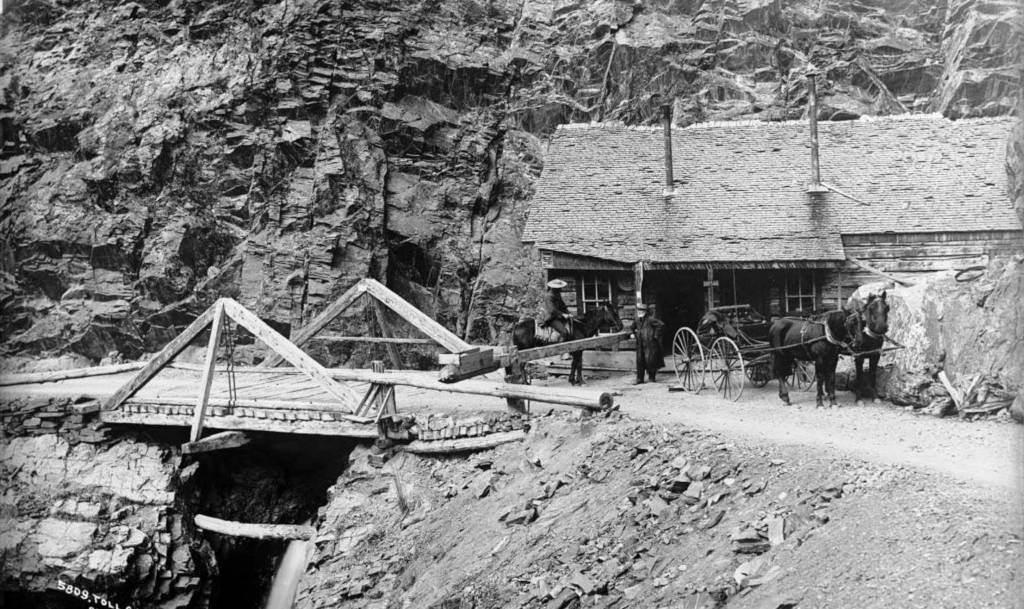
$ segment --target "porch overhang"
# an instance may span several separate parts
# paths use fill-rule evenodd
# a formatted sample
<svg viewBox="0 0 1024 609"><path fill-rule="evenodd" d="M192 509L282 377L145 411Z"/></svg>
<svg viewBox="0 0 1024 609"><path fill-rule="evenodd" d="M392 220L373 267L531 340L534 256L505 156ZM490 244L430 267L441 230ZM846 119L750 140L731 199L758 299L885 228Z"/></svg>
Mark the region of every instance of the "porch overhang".
<svg viewBox="0 0 1024 609"><path fill-rule="evenodd" d="M842 268L848 265L845 260L826 259L820 260L710 260L670 261L644 261L644 269L648 271L675 270L764 269L768 270L801 269ZM547 249L539 245L543 268L555 270L583 270L632 271L637 261L612 260Z"/></svg>

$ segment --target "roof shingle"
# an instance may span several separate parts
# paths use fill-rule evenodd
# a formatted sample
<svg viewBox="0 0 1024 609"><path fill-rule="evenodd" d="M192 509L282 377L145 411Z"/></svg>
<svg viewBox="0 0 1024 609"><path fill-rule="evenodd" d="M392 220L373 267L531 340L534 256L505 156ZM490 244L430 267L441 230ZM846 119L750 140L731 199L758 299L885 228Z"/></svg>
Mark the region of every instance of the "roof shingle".
<svg viewBox="0 0 1024 609"><path fill-rule="evenodd" d="M612 124L560 126L551 142L523 238L540 248L624 262L802 261L843 259L842 234L955 232L1022 229L1006 195L1004 149L1013 118L997 118L951 121L936 115L879 118L819 123L821 181L842 193L807 194L810 171L809 129L806 122L708 124L673 130L675 196L664 198L663 131L659 128L633 128Z"/></svg>

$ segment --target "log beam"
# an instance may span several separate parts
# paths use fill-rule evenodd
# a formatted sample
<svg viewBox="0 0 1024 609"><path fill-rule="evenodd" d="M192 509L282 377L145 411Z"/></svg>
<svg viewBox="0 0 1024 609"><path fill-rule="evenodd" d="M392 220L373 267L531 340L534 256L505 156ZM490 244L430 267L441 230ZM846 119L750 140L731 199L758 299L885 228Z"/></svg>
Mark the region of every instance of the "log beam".
<svg viewBox="0 0 1024 609"><path fill-rule="evenodd" d="M196 399L196 405L190 433L190 441L194 443L202 436L203 421L215 371L218 347L224 323L224 301L218 301L215 305L216 309L214 313L200 388L200 392Z"/></svg>
<svg viewBox="0 0 1024 609"><path fill-rule="evenodd" d="M262 524L245 523L225 520L201 514L197 514L194 518L195 525L201 529L225 535L261 539L308 540L314 536L315 530L312 526L304 525Z"/></svg>
<svg viewBox="0 0 1024 609"><path fill-rule="evenodd" d="M556 343L535 348L519 350L514 354L502 356L501 361L502 365L507 366L517 362L529 361L579 351L614 345L628 338L631 333L625 331L606 335L602 335L589 338L565 342Z"/></svg>
<svg viewBox="0 0 1024 609"><path fill-rule="evenodd" d="M250 435L242 431L225 431L194 441L183 444L181 448L183 454L196 454L239 447L250 443L252 439Z"/></svg>
<svg viewBox="0 0 1024 609"><path fill-rule="evenodd" d="M42 372L0 375L0 386L7 386L53 382L70 379L109 375L138 370L146 366L146 362L131 362L122 364Z"/></svg>
<svg viewBox="0 0 1024 609"><path fill-rule="evenodd" d="M492 433L482 436L432 441L424 441L416 440L402 447L402 450L418 454L445 454L489 449L504 444L525 439L525 433L522 429L513 431Z"/></svg>

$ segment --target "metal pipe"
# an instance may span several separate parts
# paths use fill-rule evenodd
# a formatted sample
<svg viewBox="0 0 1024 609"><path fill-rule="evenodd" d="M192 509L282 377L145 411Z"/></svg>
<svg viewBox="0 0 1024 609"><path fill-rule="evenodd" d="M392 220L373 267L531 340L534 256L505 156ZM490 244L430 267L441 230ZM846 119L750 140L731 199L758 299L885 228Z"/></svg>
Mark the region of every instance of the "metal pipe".
<svg viewBox="0 0 1024 609"><path fill-rule="evenodd" d="M672 141L671 130L672 112L670 104L663 104L661 107L664 132L665 162L665 184L664 195L669 196L674 194L673 161L672 154Z"/></svg>
<svg viewBox="0 0 1024 609"><path fill-rule="evenodd" d="M817 73L813 71L807 75L808 83L808 110L811 141L811 179L810 190L817 191L821 189L819 161L819 145L818 140L817 117L816 81L815 80Z"/></svg>

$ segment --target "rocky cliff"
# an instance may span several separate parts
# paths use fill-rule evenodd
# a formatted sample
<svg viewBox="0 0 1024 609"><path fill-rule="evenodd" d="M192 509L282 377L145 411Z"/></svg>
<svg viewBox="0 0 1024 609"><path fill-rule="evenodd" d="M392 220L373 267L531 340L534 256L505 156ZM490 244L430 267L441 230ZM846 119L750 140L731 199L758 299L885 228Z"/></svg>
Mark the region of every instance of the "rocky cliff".
<svg viewBox="0 0 1024 609"><path fill-rule="evenodd" d="M561 122L594 120L655 121L659 104L673 103L676 121L799 118L805 102L802 74L812 65L827 76L820 118L841 119L870 114L935 111L958 117L1009 113L1017 104L1019 12L1010 0L887 1L659 0L644 1L490 0L401 4L336 0L91 2L26 0L8 3L0 21L0 179L3 340L9 353L74 352L97 360L115 349L130 357L157 349L217 295L234 296L282 329L301 323L364 275L381 279L462 335L494 341L521 309L536 306L537 269L518 240L534 181L543 167L545 136ZM332 364L365 359L367 351L321 352ZM371 331L369 318L356 315L344 322L354 331Z"/></svg>

